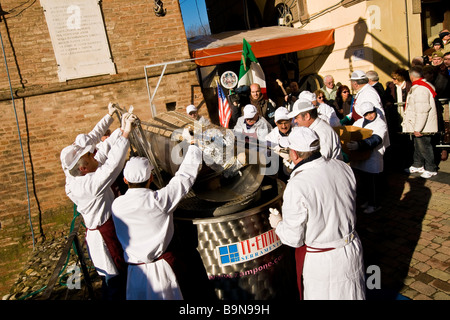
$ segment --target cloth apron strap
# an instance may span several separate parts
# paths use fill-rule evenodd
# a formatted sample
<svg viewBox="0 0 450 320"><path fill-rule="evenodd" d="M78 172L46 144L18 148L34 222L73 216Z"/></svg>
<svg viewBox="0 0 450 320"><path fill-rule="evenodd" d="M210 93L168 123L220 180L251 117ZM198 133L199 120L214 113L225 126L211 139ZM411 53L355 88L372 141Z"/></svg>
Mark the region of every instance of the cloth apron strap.
<svg viewBox="0 0 450 320"><path fill-rule="evenodd" d="M114 263L118 270L122 274L127 274L127 265L124 259L124 254L123 249L117 237L114 224L112 217L110 217L104 224L100 226L95 229L87 229L90 230L98 230L100 233L103 239L112 258Z"/></svg>
<svg viewBox="0 0 450 320"><path fill-rule="evenodd" d="M358 99L354 98L356 99L352 100L351 112L352 114L352 120L355 121L361 118L363 117L359 115L356 111L354 107L355 107L356 101Z"/></svg>
<svg viewBox="0 0 450 320"><path fill-rule="evenodd" d="M159 257L154 260L150 262L130 263L127 264L132 265L140 265L149 264L158 261L162 259L166 261L172 269L176 276L180 275L180 268L177 267L177 255L174 249L174 247L171 242L165 252L159 256Z"/></svg>
<svg viewBox="0 0 450 320"><path fill-rule="evenodd" d="M297 285L299 293L299 299L302 300L304 299L303 294L303 280L302 282L303 276L302 278L305 257L307 252L310 253L320 253L336 249L334 248L325 248L321 249L310 247L306 245L301 246L295 249L295 253L297 280ZM313 249L317 251L307 251L307 249Z"/></svg>
<svg viewBox="0 0 450 320"><path fill-rule="evenodd" d="M127 263L130 265L140 265L153 263L160 260L164 260L167 262L174 273L179 285L183 295L183 288L184 290L183 281L187 275L185 270L185 266L183 264L183 260L178 259L178 251L176 247L173 243L173 241L171 241L168 247L163 254L154 260L150 262L132 263Z"/></svg>

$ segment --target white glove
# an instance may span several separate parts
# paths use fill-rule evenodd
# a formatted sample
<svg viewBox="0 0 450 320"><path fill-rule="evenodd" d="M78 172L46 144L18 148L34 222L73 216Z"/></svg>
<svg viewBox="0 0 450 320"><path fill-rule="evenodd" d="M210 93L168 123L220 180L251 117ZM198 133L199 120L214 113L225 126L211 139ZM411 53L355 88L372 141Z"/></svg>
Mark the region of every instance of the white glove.
<svg viewBox="0 0 450 320"><path fill-rule="evenodd" d="M278 210L274 208L269 208L269 210L271 213L269 216L269 222L272 228L276 228L278 224L282 219L282 218Z"/></svg>
<svg viewBox="0 0 450 320"><path fill-rule="evenodd" d="M114 112L116 112L116 105L110 102L108 105L108 114L111 116L113 116Z"/></svg>
<svg viewBox="0 0 450 320"><path fill-rule="evenodd" d="M189 129L188 128L184 128L182 133L182 137L187 143L191 143L193 141L193 137L190 133Z"/></svg>
<svg viewBox="0 0 450 320"><path fill-rule="evenodd" d="M277 210L279 209L273 208L269 208L269 211L271 214L278 215L281 213Z"/></svg>
<svg viewBox="0 0 450 320"><path fill-rule="evenodd" d="M295 165L294 163L288 160L284 159L283 158L283 163L287 168L292 170L293 168L294 170Z"/></svg>
<svg viewBox="0 0 450 320"><path fill-rule="evenodd" d="M121 119L121 130L124 131L126 122L126 120L130 114L128 113L123 113Z"/></svg>
<svg viewBox="0 0 450 320"><path fill-rule="evenodd" d="M131 114L129 114L127 118L125 120L125 125L124 132L131 132L133 128L133 124L137 118L135 115Z"/></svg>
<svg viewBox="0 0 450 320"><path fill-rule="evenodd" d="M249 163L247 163L247 158L245 152L242 152L238 154L236 158L238 163L242 166L241 167Z"/></svg>
<svg viewBox="0 0 450 320"><path fill-rule="evenodd" d="M282 148L278 145L272 148L273 152L277 154L282 158L285 160L289 161L290 159L290 155L285 150L287 149Z"/></svg>
<svg viewBox="0 0 450 320"><path fill-rule="evenodd" d="M359 146L358 142L354 141L351 141L346 144L347 148L351 151L354 151L358 149L359 147Z"/></svg>

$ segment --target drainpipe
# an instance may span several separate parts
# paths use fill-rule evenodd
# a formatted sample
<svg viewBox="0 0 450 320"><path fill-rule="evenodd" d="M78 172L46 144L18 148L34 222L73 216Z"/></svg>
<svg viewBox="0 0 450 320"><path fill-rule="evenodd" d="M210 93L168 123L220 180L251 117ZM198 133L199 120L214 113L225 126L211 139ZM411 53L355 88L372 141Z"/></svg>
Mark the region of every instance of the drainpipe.
<svg viewBox="0 0 450 320"><path fill-rule="evenodd" d="M409 32L408 12L408 8L407 1L409 0L405 0L405 8L406 26L406 35L407 45L408 67L412 66L411 65L410 49Z"/></svg>

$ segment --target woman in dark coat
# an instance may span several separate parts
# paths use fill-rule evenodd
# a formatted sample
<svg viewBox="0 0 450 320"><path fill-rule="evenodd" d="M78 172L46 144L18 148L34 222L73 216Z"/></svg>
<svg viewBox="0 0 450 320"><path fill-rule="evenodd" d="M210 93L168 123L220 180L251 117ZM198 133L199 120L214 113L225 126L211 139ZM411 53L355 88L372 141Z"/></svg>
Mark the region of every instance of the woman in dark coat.
<svg viewBox="0 0 450 320"><path fill-rule="evenodd" d="M341 119L346 115L350 113L353 100L353 96L350 93L349 87L345 85L340 85L342 86L339 86L336 94L336 98L333 104L334 109L335 108L337 116Z"/></svg>

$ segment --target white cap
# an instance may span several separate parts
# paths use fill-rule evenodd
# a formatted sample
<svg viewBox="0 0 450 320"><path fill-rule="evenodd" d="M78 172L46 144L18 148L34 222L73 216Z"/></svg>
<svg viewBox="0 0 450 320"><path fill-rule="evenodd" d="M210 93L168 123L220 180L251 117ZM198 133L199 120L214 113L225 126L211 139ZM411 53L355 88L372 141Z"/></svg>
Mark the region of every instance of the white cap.
<svg viewBox="0 0 450 320"><path fill-rule="evenodd" d="M286 107L280 107L276 109L274 117L275 119L275 123L281 120L290 120L290 117L288 116L289 112Z"/></svg>
<svg viewBox="0 0 450 320"><path fill-rule="evenodd" d="M303 91L299 94L298 98L301 100L303 100L311 102L316 101L317 98L315 93L309 92L311 91Z"/></svg>
<svg viewBox="0 0 450 320"><path fill-rule="evenodd" d="M250 119L254 117L257 113L257 109L254 105L248 104L244 107L243 114L244 112L244 119Z"/></svg>
<svg viewBox="0 0 450 320"><path fill-rule="evenodd" d="M359 80L368 79L367 76L364 71L360 70L355 70L351 75L351 76L350 80Z"/></svg>
<svg viewBox="0 0 450 320"><path fill-rule="evenodd" d="M143 157L132 157L126 164L124 169L123 174L126 180L131 183L141 183L149 180L153 166L149 162L147 158Z"/></svg>
<svg viewBox="0 0 450 320"><path fill-rule="evenodd" d="M312 104L313 103L302 99L299 99L295 101L293 107L292 106L292 111L288 114L289 118L293 118L297 116L299 114L303 112L311 110L317 108Z"/></svg>
<svg viewBox="0 0 450 320"><path fill-rule="evenodd" d="M188 115L189 114L192 112L196 112L197 110L197 108L193 105L189 105L186 107L186 111Z"/></svg>
<svg viewBox="0 0 450 320"><path fill-rule="evenodd" d="M319 140L317 133L308 127L302 127L294 127L288 137L281 137L279 143L280 146L284 148L289 148L296 151L303 152L308 152L318 150L320 146L319 145L311 147L311 145L314 141Z"/></svg>
<svg viewBox="0 0 450 320"><path fill-rule="evenodd" d="M375 107L373 103L369 101L366 101L357 106L357 111L355 108L355 112L356 110L358 114L364 116L366 113L370 112L374 112L375 111Z"/></svg>
<svg viewBox="0 0 450 320"><path fill-rule="evenodd" d="M88 145L83 147L78 145L75 143L73 144L68 146L64 148L61 152L60 157L63 169L65 170L69 170L73 169L76 164L83 155L89 152L93 152L95 150L95 146L93 145Z"/></svg>

